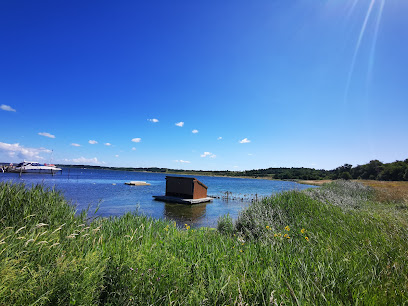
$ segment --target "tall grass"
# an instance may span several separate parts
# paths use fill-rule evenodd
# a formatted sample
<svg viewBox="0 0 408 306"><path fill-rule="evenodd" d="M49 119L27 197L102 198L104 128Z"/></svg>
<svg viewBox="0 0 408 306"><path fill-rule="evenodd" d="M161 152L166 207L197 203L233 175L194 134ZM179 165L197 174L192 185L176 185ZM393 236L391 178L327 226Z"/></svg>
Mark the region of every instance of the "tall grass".
<svg viewBox="0 0 408 306"><path fill-rule="evenodd" d="M0 211L3 215L0 231L0 304L77 305L104 304L108 305L169 304L259 305L280 304L407 304L408 229L396 220L392 220L369 210L370 204L376 210L370 190L342 183L323 187L318 195L295 191L283 193L253 204L243 211L235 222L227 215L219 219L218 230L190 228L188 224L180 229L172 222L129 213L123 216L87 221L85 214L75 215L75 211L57 192L38 186L29 189L22 185L2 183L0 187ZM350 198L356 201L349 205Z"/></svg>

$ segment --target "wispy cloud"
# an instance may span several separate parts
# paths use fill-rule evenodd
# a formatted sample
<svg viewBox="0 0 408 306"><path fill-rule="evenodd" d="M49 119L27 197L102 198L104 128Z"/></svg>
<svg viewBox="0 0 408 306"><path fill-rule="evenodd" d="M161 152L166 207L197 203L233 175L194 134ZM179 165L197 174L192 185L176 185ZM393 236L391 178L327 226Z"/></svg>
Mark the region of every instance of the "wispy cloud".
<svg viewBox="0 0 408 306"><path fill-rule="evenodd" d="M218 137L217 140L222 140L222 137Z"/></svg>
<svg viewBox="0 0 408 306"><path fill-rule="evenodd" d="M205 152L201 155L200 156L205 158L206 157L215 158L216 156L216 155L210 152Z"/></svg>
<svg viewBox="0 0 408 306"><path fill-rule="evenodd" d="M105 162L98 161L98 160L96 157L92 158L78 157L80 158L69 159L65 159L62 161L66 162L78 164L92 164L96 165L105 164Z"/></svg>
<svg viewBox="0 0 408 306"><path fill-rule="evenodd" d="M120 155L115 155L116 158L120 157L118 156Z"/></svg>
<svg viewBox="0 0 408 306"><path fill-rule="evenodd" d="M149 121L155 123L159 122L159 120L155 118L151 118L153 119L146 119Z"/></svg>
<svg viewBox="0 0 408 306"><path fill-rule="evenodd" d="M132 151L136 151L136 148L134 147L132 147Z"/></svg>
<svg viewBox="0 0 408 306"><path fill-rule="evenodd" d="M183 127L184 126L184 122L179 122L174 124L179 127Z"/></svg>
<svg viewBox="0 0 408 306"><path fill-rule="evenodd" d="M195 134L199 132L197 129L195 129L191 131L193 132L191 133Z"/></svg>
<svg viewBox="0 0 408 306"><path fill-rule="evenodd" d="M8 105L2 104L1 106L0 104L0 109L6 111L16 112L16 110L12 108L12 107Z"/></svg>
<svg viewBox="0 0 408 306"><path fill-rule="evenodd" d="M95 140L89 140L88 143L91 144L96 144L99 143Z"/></svg>
<svg viewBox="0 0 408 306"><path fill-rule="evenodd" d="M81 145L76 143L71 143L71 146L78 147L82 146Z"/></svg>
<svg viewBox="0 0 408 306"><path fill-rule="evenodd" d="M113 144L109 143L104 143L105 146L111 146Z"/></svg>
<svg viewBox="0 0 408 306"><path fill-rule="evenodd" d="M180 160L175 160L175 162L180 163L188 163L189 165L190 161Z"/></svg>
<svg viewBox="0 0 408 306"><path fill-rule="evenodd" d="M0 142L0 152L4 152L6 154L11 158L25 159L26 158L45 159L39 155L42 153L50 153L53 151L43 148L30 148L22 146L19 143L11 144Z"/></svg>
<svg viewBox="0 0 408 306"><path fill-rule="evenodd" d="M241 140L238 142L242 144L245 143L250 143L251 141L249 139L245 138Z"/></svg>
<svg viewBox="0 0 408 306"><path fill-rule="evenodd" d="M141 142L141 138L134 138L130 141L137 143Z"/></svg>
<svg viewBox="0 0 408 306"><path fill-rule="evenodd" d="M55 136L49 133L45 132L41 132L37 134L39 135L50 138L55 138Z"/></svg>

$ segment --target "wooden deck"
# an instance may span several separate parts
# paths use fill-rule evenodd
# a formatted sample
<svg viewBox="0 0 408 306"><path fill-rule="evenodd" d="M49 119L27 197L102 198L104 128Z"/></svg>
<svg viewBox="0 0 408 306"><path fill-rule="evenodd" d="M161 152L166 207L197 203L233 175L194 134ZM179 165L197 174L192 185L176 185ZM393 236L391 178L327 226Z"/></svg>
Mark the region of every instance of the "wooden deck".
<svg viewBox="0 0 408 306"><path fill-rule="evenodd" d="M173 203L190 204L189 205L202 203L209 202L213 200L213 198L209 197L197 199L186 199L177 197L167 196L153 196L155 200L160 201L166 202Z"/></svg>

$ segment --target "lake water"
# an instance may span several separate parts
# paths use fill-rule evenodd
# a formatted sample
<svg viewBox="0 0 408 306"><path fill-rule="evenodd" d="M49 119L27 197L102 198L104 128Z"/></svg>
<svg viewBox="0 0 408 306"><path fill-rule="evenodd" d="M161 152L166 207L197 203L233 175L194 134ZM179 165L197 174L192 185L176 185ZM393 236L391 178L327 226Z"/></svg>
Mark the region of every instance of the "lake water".
<svg viewBox="0 0 408 306"><path fill-rule="evenodd" d="M53 175L39 174L20 174L10 173L0 173L0 180L24 183L28 186L40 183L50 187L54 187L63 193L66 199L76 206L79 211L91 207L89 214L93 213L98 204L101 205L96 215L103 216L119 216L130 211L136 211L155 218L165 218L173 220L182 225L186 223L195 227L200 227L204 226L215 227L219 217L228 213L233 219L237 218L240 211L251 203L251 199L269 196L274 193L294 189L301 190L307 188L313 188L313 186L299 184L294 182L220 177L193 176L208 186L208 195L217 197L212 202L192 205L187 205L161 202L153 200L152 195L164 195L166 182L165 177L169 174L102 170L67 168L63 168L62 174ZM146 181L151 186L131 186L123 184L130 181Z"/></svg>

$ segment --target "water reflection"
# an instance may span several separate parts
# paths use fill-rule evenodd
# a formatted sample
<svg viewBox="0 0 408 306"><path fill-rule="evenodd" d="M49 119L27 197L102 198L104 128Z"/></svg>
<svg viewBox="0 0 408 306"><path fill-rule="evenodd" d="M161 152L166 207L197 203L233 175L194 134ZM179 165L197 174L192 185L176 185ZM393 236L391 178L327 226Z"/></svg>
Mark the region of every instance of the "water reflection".
<svg viewBox="0 0 408 306"><path fill-rule="evenodd" d="M174 220L179 223L188 222L196 223L204 218L206 214L206 207L208 203L204 203L191 205L172 203L165 203L164 208L164 213L166 218Z"/></svg>

